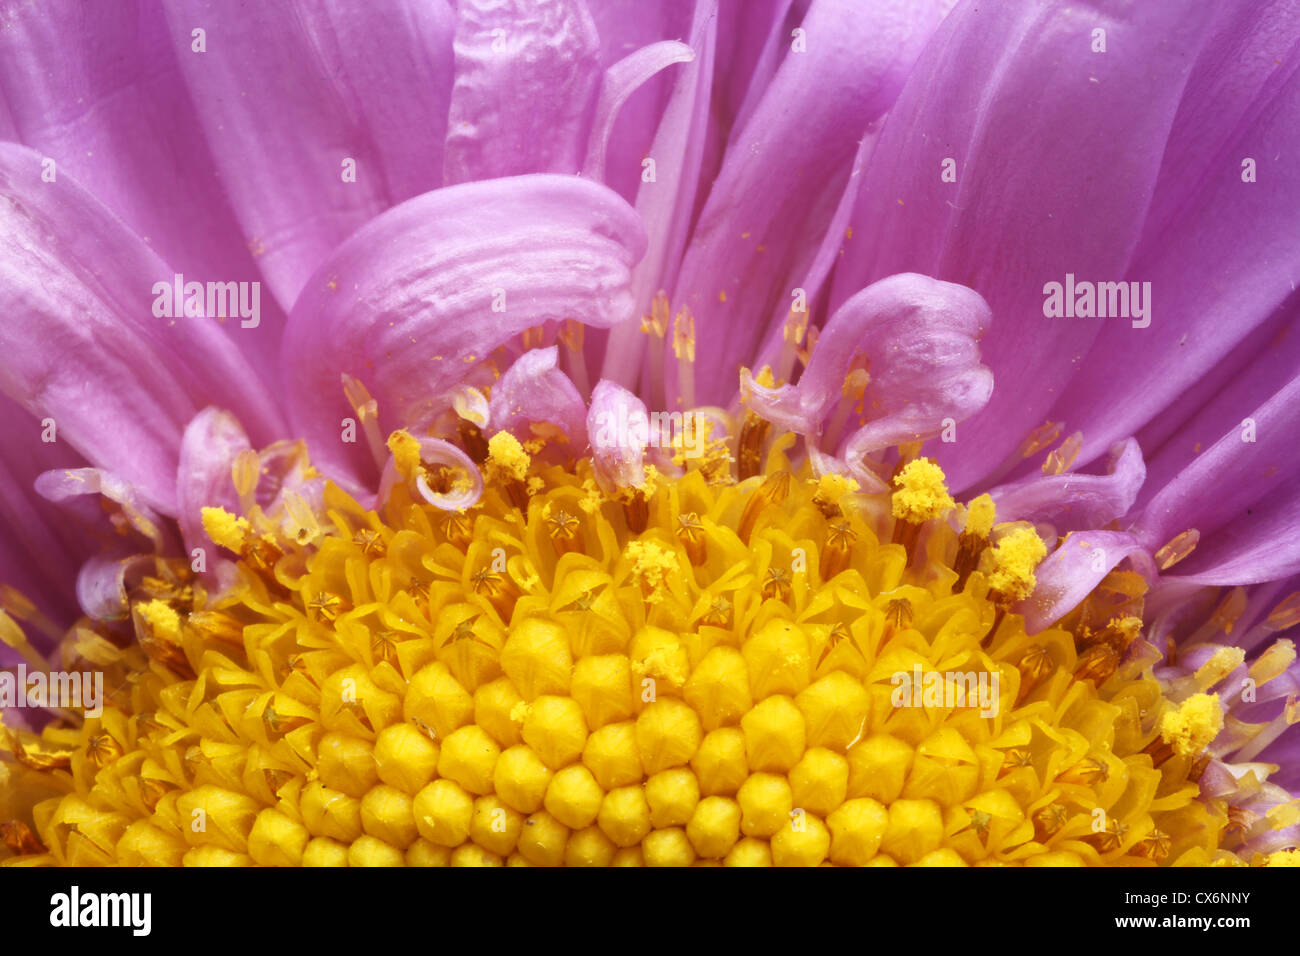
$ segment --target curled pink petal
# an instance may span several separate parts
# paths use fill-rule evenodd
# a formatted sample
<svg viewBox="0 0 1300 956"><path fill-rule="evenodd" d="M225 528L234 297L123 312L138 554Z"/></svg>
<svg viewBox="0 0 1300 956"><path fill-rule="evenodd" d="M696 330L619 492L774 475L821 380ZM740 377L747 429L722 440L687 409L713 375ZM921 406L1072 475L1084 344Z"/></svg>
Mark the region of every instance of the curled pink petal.
<svg viewBox="0 0 1300 956"><path fill-rule="evenodd" d="M577 389L565 373L557 369L558 347L552 346L548 348L531 350L518 358L493 388L489 406L489 419L492 431L508 430L523 442L546 432L546 424L559 429L567 438L575 454L586 447L586 421L587 409Z"/></svg>
<svg viewBox="0 0 1300 956"><path fill-rule="evenodd" d="M78 602L83 612L94 620L112 621L123 620L129 615L128 582L136 583L140 577L154 568L154 557L144 554L122 555L102 554L93 556L84 563L77 574L76 587Z"/></svg>
<svg viewBox="0 0 1300 956"><path fill-rule="evenodd" d="M233 466L240 453L252 449L249 439L235 417L229 413L209 406L199 413L186 428L181 443L177 481L178 519L187 552L203 547L209 559L209 571L220 551L205 532L201 516L203 507L222 507L233 513L240 511L232 473Z"/></svg>
<svg viewBox="0 0 1300 956"><path fill-rule="evenodd" d="M1140 573L1153 581L1157 576L1157 571L1141 542L1132 535L1122 532L1088 531L1071 534L1039 566L1035 573L1036 585L1034 592L1015 609L1023 615L1028 633L1037 633L1058 620L1080 603L1107 574L1125 558L1131 558Z"/></svg>
<svg viewBox="0 0 1300 956"><path fill-rule="evenodd" d="M451 99L443 173L447 184L536 172L576 173L582 165L582 153L600 80L599 41L594 21L581 0L550 0L534 3L503 3L498 0L460 0L454 37L455 79Z"/></svg>
<svg viewBox="0 0 1300 956"><path fill-rule="evenodd" d="M171 536L158 513L142 500L142 496L137 488L122 477L98 468L77 468L73 469L55 469L44 472L37 477L35 487L38 494L52 502L69 502L84 496L101 495L119 505L132 528L150 541L156 554L164 552Z"/></svg>
<svg viewBox="0 0 1300 956"><path fill-rule="evenodd" d="M595 110L583 173L587 177L604 181L606 156L613 129L621 108L629 96L660 71L675 63L690 62L694 57L693 51L684 43L668 40L647 45L607 68L601 83L599 98Z"/></svg>
<svg viewBox="0 0 1300 956"><path fill-rule="evenodd" d="M608 492L621 488L640 486L645 480L644 464L646 443L649 432L649 418L645 404L631 392L611 380L601 380L594 389L586 424L590 442L595 473L599 485Z"/></svg>
<svg viewBox="0 0 1300 956"><path fill-rule="evenodd" d="M628 288L631 266L642 254L646 240L640 220L628 205L609 189L574 176L538 175L472 183L436 190L402 204L371 221L335 251L302 293L292 312L283 349L286 394L295 433L307 439L314 464L347 487L366 487L375 468L361 444L342 441L341 421L354 415L339 383L344 372L362 381L377 401L383 433L431 419L450 390L463 381L468 370L513 336L548 320L569 318L603 328L630 316L633 307Z"/></svg>
<svg viewBox="0 0 1300 956"><path fill-rule="evenodd" d="M1141 451L1136 440L1131 438L1111 446L1107 475L1072 473L1031 477L990 490L996 506L999 521L1026 520L1033 522L1049 522L1061 533L1102 527L1127 513L1134 503L1145 478L1146 470Z"/></svg>
<svg viewBox="0 0 1300 956"><path fill-rule="evenodd" d="M819 338L808 365L796 385L768 390L749 380L743 384L748 402L756 413L786 428L819 437L825 418L842 397L846 379L856 360L863 360L869 377L862 405L873 419L856 431L847 442L845 457L856 472L866 454L903 442L924 440L938 434L949 420L956 424L983 407L992 391L992 374L980 362L978 340L992 320L986 303L977 293L963 286L913 274L901 274L876 282L847 301L830 319Z"/></svg>
<svg viewBox="0 0 1300 956"><path fill-rule="evenodd" d="M463 471L469 483L462 487L454 487L447 491L439 491L430 486L423 471L410 480L409 485L412 491L434 506L446 511L462 511L477 503L483 491L483 479L478 467L463 450L447 441L425 436L419 436L421 463L428 468L446 467ZM391 457L384 470L379 490L378 501L385 501L389 492L402 479Z"/></svg>

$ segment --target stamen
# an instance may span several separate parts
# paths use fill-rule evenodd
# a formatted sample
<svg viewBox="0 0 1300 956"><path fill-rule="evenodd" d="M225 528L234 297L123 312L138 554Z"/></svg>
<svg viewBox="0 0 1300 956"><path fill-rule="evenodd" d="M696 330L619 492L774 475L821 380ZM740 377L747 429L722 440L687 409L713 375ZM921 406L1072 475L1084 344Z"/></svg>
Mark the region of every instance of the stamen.
<svg viewBox="0 0 1300 956"><path fill-rule="evenodd" d="M789 494L791 479L791 474L787 471L780 471L772 474L750 495L737 527L737 534L743 543L748 544L758 518L768 507L778 505L784 502Z"/></svg>
<svg viewBox="0 0 1300 956"><path fill-rule="evenodd" d="M378 404L360 380L344 373L342 379L345 397L353 409L375 463L381 470L388 460L387 447L379 427Z"/></svg>
<svg viewBox="0 0 1300 956"><path fill-rule="evenodd" d="M1195 529L1190 529L1181 533L1156 551L1153 557L1161 571L1167 570L1175 566L1186 558L1193 552L1199 541L1199 531Z"/></svg>
<svg viewBox="0 0 1300 956"><path fill-rule="evenodd" d="M831 522L828 529L826 543L821 553L819 571L822 582L828 581L843 571L848 567L853 544L858 535L847 520L837 520Z"/></svg>
<svg viewBox="0 0 1300 956"><path fill-rule="evenodd" d="M707 547L703 525L695 512L678 515L677 522L676 535L683 544L692 565L697 567L705 564L707 560Z"/></svg>
<svg viewBox="0 0 1300 956"><path fill-rule="evenodd" d="M1058 475L1066 473L1076 460L1081 450L1083 437L1081 432L1075 432L1066 439L1062 444L1047 455L1041 469L1044 475Z"/></svg>
<svg viewBox="0 0 1300 956"><path fill-rule="evenodd" d="M742 481L762 473L764 447L770 428L770 423L752 412L747 412L738 440L737 453L737 480Z"/></svg>
<svg viewBox="0 0 1300 956"><path fill-rule="evenodd" d="M673 342L673 351L678 363L678 386L679 390L678 403L686 409L695 408L695 394L694 371L696 333L694 317L688 306L683 305L679 310L674 321Z"/></svg>
<svg viewBox="0 0 1300 956"><path fill-rule="evenodd" d="M588 396L592 393L587 370L587 362L583 349L584 345L585 327L582 323L574 319L565 319L561 324L558 338L565 348L568 360L567 365L568 374L581 395Z"/></svg>
<svg viewBox="0 0 1300 956"><path fill-rule="evenodd" d="M583 550L583 537L580 519L561 508L549 509L545 519L547 534L559 555Z"/></svg>

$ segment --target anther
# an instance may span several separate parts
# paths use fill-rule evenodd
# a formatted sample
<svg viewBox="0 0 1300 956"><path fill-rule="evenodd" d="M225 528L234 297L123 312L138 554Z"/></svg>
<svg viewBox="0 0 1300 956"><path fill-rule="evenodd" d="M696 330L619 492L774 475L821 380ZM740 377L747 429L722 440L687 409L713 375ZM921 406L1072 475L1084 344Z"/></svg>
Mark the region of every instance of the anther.
<svg viewBox="0 0 1300 956"><path fill-rule="evenodd" d="M547 535L559 555L583 550L583 539L581 522L579 518L561 508L555 508L545 517L544 522Z"/></svg>
<svg viewBox="0 0 1300 956"><path fill-rule="evenodd" d="M743 543L749 544L750 537L760 515L770 506L779 505L785 501L790 489L791 476L788 471L780 471L769 476L749 497L737 527L737 533Z"/></svg>
<svg viewBox="0 0 1300 956"><path fill-rule="evenodd" d="M826 583L848 567L853 544L858 536L847 520L837 520L831 522L828 529L826 543L821 553L819 569L821 580Z"/></svg>
<svg viewBox="0 0 1300 956"><path fill-rule="evenodd" d="M738 440L737 453L737 474L740 481L762 473L763 451L770 428L770 423L752 412L747 412Z"/></svg>
<svg viewBox="0 0 1300 956"><path fill-rule="evenodd" d="M1199 531L1195 529L1189 529L1176 536L1155 552L1153 556L1156 563L1162 571L1170 569L1188 557L1195 549L1199 541Z"/></svg>
<svg viewBox="0 0 1300 956"><path fill-rule="evenodd" d="M1034 827L1035 839L1043 844L1064 827L1067 817L1067 812L1061 804L1052 803L1036 811L1032 818Z"/></svg>
<svg viewBox="0 0 1300 956"><path fill-rule="evenodd" d="M692 512L677 516L676 536L681 541L690 561L693 566L701 566L706 563L708 554L704 527L696 513Z"/></svg>

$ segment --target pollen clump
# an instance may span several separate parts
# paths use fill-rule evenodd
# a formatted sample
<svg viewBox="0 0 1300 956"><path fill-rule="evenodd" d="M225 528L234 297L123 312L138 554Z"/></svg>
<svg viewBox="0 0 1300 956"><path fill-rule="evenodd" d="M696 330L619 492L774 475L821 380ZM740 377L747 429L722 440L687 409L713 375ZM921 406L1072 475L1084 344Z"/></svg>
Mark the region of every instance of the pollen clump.
<svg viewBox="0 0 1300 956"><path fill-rule="evenodd" d="M1031 591L1047 547L1032 529L995 522L987 495L965 504L963 532L943 520L957 507L936 463L916 458L899 471L891 493L864 492L852 479L792 469L777 438L751 420L743 457L727 451L648 472L639 487L602 489L590 458L566 459L564 443L526 448L505 431L488 439L481 497L461 510L440 509L412 480L396 482L372 508L326 484L308 536L259 516L204 509L209 536L239 556L234 584L217 597L183 560L163 560L131 590L122 640L97 658L105 679L104 711L77 724L0 734L0 774L21 782L0 810L0 864L405 866L714 865L1198 865L1250 859L1224 800L1196 798L1205 749L1224 724L1217 697L1198 693L1174 708L1148 665L1125 655L1141 634L1143 584L1112 574L1072 615L1032 636L1011 604ZM400 430L387 439L395 469L444 493L456 474L421 474L420 440ZM1283 670L1294 652L1284 645L1252 665L1261 683ZM1180 686L1179 696L1240 660L1225 657ZM950 677L899 695L900 678ZM1115 830L1094 834L1094 809L1104 809ZM206 830L190 829L196 809L206 814Z"/></svg>
<svg viewBox="0 0 1300 956"><path fill-rule="evenodd" d="M1016 528L996 542L991 550L992 570L989 576L989 586L1012 602L1026 599L1032 592L1036 584L1035 570L1046 555L1046 546L1037 532L1030 528Z"/></svg>
<svg viewBox="0 0 1300 956"><path fill-rule="evenodd" d="M1222 709L1217 695L1201 693L1190 697L1175 709L1164 714L1159 727L1161 738L1181 756L1196 757L1210 744L1223 728L1224 722Z"/></svg>
<svg viewBox="0 0 1300 956"><path fill-rule="evenodd" d="M236 553L242 552L252 530L250 523L247 518L235 516L221 507L202 507L201 517L205 532L218 545Z"/></svg>
<svg viewBox="0 0 1300 956"><path fill-rule="evenodd" d="M894 479L895 489L892 498L892 513L895 518L916 524L943 517L956 506L947 489L944 472L936 463L928 459L917 459L907 463Z"/></svg>

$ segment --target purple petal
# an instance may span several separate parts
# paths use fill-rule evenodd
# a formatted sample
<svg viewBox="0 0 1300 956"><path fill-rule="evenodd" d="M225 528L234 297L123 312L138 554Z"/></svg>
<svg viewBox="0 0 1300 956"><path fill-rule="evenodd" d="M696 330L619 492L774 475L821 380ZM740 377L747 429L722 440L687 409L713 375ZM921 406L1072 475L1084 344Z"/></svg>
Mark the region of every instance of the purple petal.
<svg viewBox="0 0 1300 956"><path fill-rule="evenodd" d="M646 226L649 239L647 253L634 270L632 288L636 310L631 320L609 331L601 376L634 387L646 358L639 318L648 312L655 293L672 287L693 214L711 113L710 109L717 30L717 0L697 0L691 25L690 44L696 58L675 72L676 81L647 157L655 162L654 181L642 182L636 196L636 207ZM654 394L662 388L661 376L647 391Z"/></svg>
<svg viewBox="0 0 1300 956"><path fill-rule="evenodd" d="M1077 606L1111 570L1126 558L1132 558L1138 571L1153 580L1157 573L1141 542L1131 535L1122 532L1088 531L1071 534L1040 565L1035 573L1037 583L1034 592L1016 608L1023 615L1028 633L1037 633Z"/></svg>
<svg viewBox="0 0 1300 956"><path fill-rule="evenodd" d="M1284 527L1295 495L1284 490L1293 485L1296 466L1300 461L1300 448L1295 439L1300 430L1300 376L1295 377L1248 416L1250 424L1240 422L1189 463L1152 497L1132 524L1133 533L1154 551L1182 532L1195 528L1204 543L1222 527L1246 527L1268 518L1253 515L1278 510ZM1269 543L1283 549L1286 541L1269 539Z"/></svg>
<svg viewBox="0 0 1300 956"><path fill-rule="evenodd" d="M573 455L580 454L586 446L586 405L571 380L557 368L558 347L553 347L531 350L518 358L504 374L493 388L489 405L489 420L492 432L507 430L524 442L557 429L568 439L568 448ZM537 425L551 425L554 429L548 429Z"/></svg>
<svg viewBox="0 0 1300 956"><path fill-rule="evenodd" d="M645 404L631 392L614 382L602 379L594 388L586 424L592 450L593 463L598 484L609 493L621 488L639 486L644 483L645 436L649 434L649 418Z"/></svg>
<svg viewBox="0 0 1300 956"><path fill-rule="evenodd" d="M53 417L60 436L92 462L133 484L149 505L167 514L176 514L175 478L181 431L198 409L219 397L259 440L268 441L284 427L264 386L217 324L203 318L155 318L154 283L172 284L173 273L125 225L64 174L52 183L42 182L40 156L22 147L0 143L0 309L7 317L0 325L0 389L40 418Z"/></svg>
<svg viewBox="0 0 1300 956"><path fill-rule="evenodd" d="M56 174L68 173L117 214L176 270L199 280L252 281L260 277L230 207L184 83L160 6L128 0L112 5L57 2L10 7L0 39L0 90L14 117L15 129L0 138L20 140L54 161ZM285 315L268 300L257 328L224 327L248 360L273 386L277 380L276 355Z"/></svg>
<svg viewBox="0 0 1300 956"><path fill-rule="evenodd" d="M1137 440L1130 439L1112 446L1106 475L1072 473L1033 477L991 489L999 521L1026 520L1036 523L1049 522L1060 533L1100 528L1127 513L1132 506L1146 477L1146 468Z"/></svg>
<svg viewBox="0 0 1300 956"><path fill-rule="evenodd" d="M724 404L733 398L739 366L752 360L766 330L753 317L771 315L778 301L789 303L792 276L807 264L795 261L801 249L815 248L825 231L864 129L891 107L918 52L938 21L937 6L897 0L862 7L826 0L815 0L799 27L807 50L798 53L793 40L781 66L742 131L733 136L686 253L672 297L674 307L688 306L695 315L698 341L695 365L700 403ZM670 382L668 395L680 391Z"/></svg>
<svg viewBox="0 0 1300 956"><path fill-rule="evenodd" d="M1126 320L1099 322L1103 328L1081 366L1104 371L1104 375L1080 375L1065 391L1050 416L1085 432L1084 462L1118 436L1130 434L1192 386L1291 295L1300 279L1300 233L1277 211L1300 206L1300 168L1292 159L1300 149L1300 49L1289 55L1286 69L1275 70L1203 176L1193 183L1182 184L1177 213L1161 231L1146 231L1127 273L1129 279L1151 284L1150 328L1136 328ZM1256 162L1256 182L1243 182L1243 158Z"/></svg>
<svg viewBox="0 0 1300 956"><path fill-rule="evenodd" d="M203 548L208 558L209 571L214 571L220 550L205 532L201 516L203 507L222 507L232 513L240 513L241 509L232 474L234 464L241 452L252 450L249 439L235 417L220 409L209 407L200 412L187 426L182 438L177 478L178 516L186 551L191 553L196 548Z"/></svg>
<svg viewBox="0 0 1300 956"><path fill-rule="evenodd" d="M294 432L309 441L313 462L337 479L361 488L372 473L359 445L341 441L341 422L354 414L344 399L339 377L345 373L363 381L378 403L384 432L430 420L443 397L471 368L508 339L547 320L569 318L604 328L630 315L629 270L645 249L645 235L638 217L618 196L602 186L574 177L537 175L447 187L409 201L376 218L335 251L309 283L291 314L284 347L286 393Z"/></svg>
<svg viewBox="0 0 1300 956"><path fill-rule="evenodd" d="M606 70L642 48L660 41L688 39L695 0L665 0L652 4L634 0L587 0L600 40L600 63ZM630 202L634 202L641 182L642 160L647 155L677 77L670 71L656 74L635 90L618 112L608 146L604 182Z"/></svg>
<svg viewBox="0 0 1300 956"><path fill-rule="evenodd" d="M819 437L827 415L842 401L856 402L856 396L844 397L846 379L856 360L863 359L870 376L861 405L871 420L850 436L846 458L857 475L865 455L901 442L918 441L937 435L949 421L959 423L985 405L993 388L992 376L980 362L979 340L991 323L991 315L981 296L966 287L917 275L901 274L877 282L846 302L827 323L797 384L769 389L744 376L743 390L752 410L784 429ZM869 471L861 476L874 485Z"/></svg>
<svg viewBox="0 0 1300 956"><path fill-rule="evenodd" d="M396 0L377 10L367 5L330 0L244 5L188 0L169 0L167 12L176 54L221 177L248 244L282 307L290 309L305 281L328 253L359 226L386 208L439 185L452 75L452 15L445 3ZM206 53L194 53L194 29L206 30ZM355 161L355 181L348 181L347 160Z"/></svg>
<svg viewBox="0 0 1300 956"><path fill-rule="evenodd" d="M998 385L988 406L968 423L954 447L935 450L957 490L994 472L1043 418L1100 326L1095 320L1047 319L1044 315L1044 284L1072 273L1090 280L1120 280L1137 237L1191 61L1202 44L1209 4L1172 2L1137 5L1119 15L1068 2L967 3L952 11L926 48L887 120L869 165L846 255L837 266L831 306L881 276L911 270L966 284L983 294L998 321L982 349ZM1108 53L1092 54L1089 36L1097 26L1106 29ZM944 183L941 172L951 158L957 181ZM1104 367L1092 379L1112 378Z"/></svg>
<svg viewBox="0 0 1300 956"><path fill-rule="evenodd" d="M581 0L556 0L524 6L483 0L460 0L455 29L455 80L451 98L443 176L447 184L536 172L576 173L580 168L600 79L599 42L594 21Z"/></svg>
<svg viewBox="0 0 1300 956"><path fill-rule="evenodd" d="M662 70L675 63L690 62L695 56L690 47L675 41L662 41L642 48L609 67L604 74L593 118L590 136L583 168L583 175L601 181L605 179L606 156L615 124L625 102L636 90Z"/></svg>

